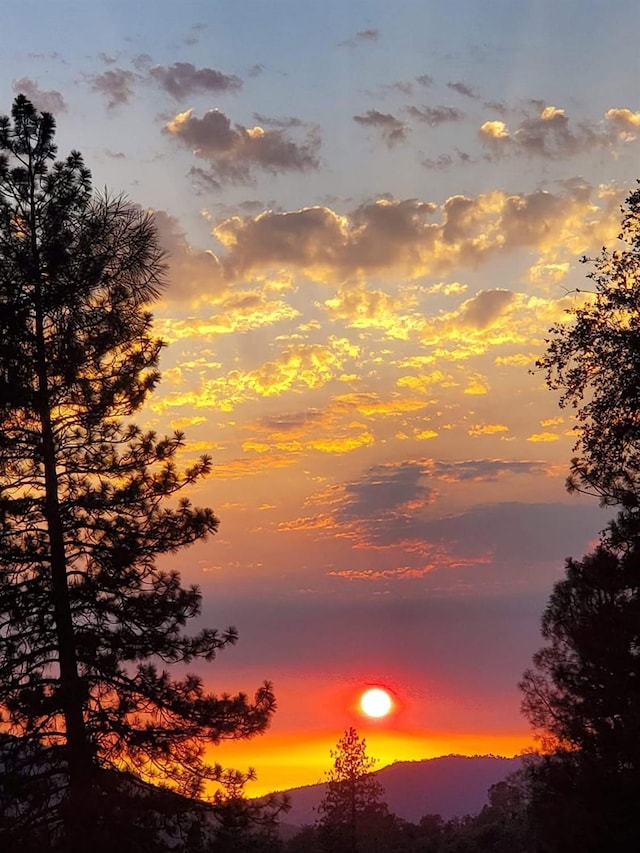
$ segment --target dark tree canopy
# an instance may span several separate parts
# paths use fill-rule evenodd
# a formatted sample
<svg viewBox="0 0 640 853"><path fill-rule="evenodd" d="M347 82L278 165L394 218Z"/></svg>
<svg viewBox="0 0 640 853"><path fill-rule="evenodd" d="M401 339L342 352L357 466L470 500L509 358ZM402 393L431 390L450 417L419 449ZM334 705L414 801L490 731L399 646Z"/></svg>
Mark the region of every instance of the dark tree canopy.
<svg viewBox="0 0 640 853"><path fill-rule="evenodd" d="M153 335L148 305L164 286L164 267L152 216L122 198L93 194L90 174L77 151L57 162L52 115L37 112L24 96L17 97L10 117L0 117L0 722L21 756L32 756L32 781L60 789L48 798L61 804L48 828L66 833L65 850L89 849L87 838L103 772L116 770L167 783L188 794L198 794L204 781L217 773L202 762L204 743L262 733L275 707L270 684L262 686L254 697L209 694L198 675L171 677L166 665L212 660L218 651L237 640L234 628L186 633L185 624L200 613L200 589L182 586L178 572L159 569L155 560L215 533L219 522L211 509L194 507L182 491L208 474L212 463L206 455L182 470L176 460L185 440L180 432L163 438L121 420L135 414L159 380L158 359L162 344ZM19 823L0 787L0 804L15 835Z"/></svg>
<svg viewBox="0 0 640 853"><path fill-rule="evenodd" d="M566 569L566 578L556 584L542 620L542 634L547 644L534 655L533 668L526 672L521 685L524 694L523 709L526 716L552 747L578 751L616 772L623 769L632 770L640 776L640 552L635 541L631 548L614 550L603 545L579 561L568 559Z"/></svg>
<svg viewBox="0 0 640 853"><path fill-rule="evenodd" d="M640 190L636 190L626 199L619 237L622 246L614 251L604 248L596 259L582 258L593 266L589 276L593 289L585 292L582 305L572 310L573 323L562 323L552 327L547 352L537 365L546 372L548 387L561 392L560 405L575 408L580 432L576 447L579 455L572 462L569 487L599 496L603 504L637 508L640 500Z"/></svg>

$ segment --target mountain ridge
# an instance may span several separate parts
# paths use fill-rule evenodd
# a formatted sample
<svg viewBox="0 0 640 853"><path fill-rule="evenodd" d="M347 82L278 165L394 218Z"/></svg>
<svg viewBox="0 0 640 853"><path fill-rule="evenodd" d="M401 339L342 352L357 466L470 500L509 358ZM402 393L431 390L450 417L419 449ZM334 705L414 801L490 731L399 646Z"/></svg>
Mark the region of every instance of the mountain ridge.
<svg viewBox="0 0 640 853"><path fill-rule="evenodd" d="M522 767L522 756L510 757L491 755L478 755L472 756L448 755L435 758L397 761L377 770L373 773L384 789L384 799L391 811L404 820L416 823L426 814L439 814L446 820L465 815L478 813L488 801L487 797L489 788ZM285 819L288 825L303 826L315 823L317 816L317 807L326 792L326 783L320 783L274 792L288 795L292 806Z"/></svg>

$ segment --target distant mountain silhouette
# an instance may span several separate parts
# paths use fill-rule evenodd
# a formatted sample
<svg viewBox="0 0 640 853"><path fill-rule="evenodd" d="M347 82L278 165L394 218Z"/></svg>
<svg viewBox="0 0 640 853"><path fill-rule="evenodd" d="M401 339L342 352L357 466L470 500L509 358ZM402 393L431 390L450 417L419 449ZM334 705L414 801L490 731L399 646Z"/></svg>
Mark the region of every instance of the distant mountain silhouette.
<svg viewBox="0 0 640 853"><path fill-rule="evenodd" d="M425 814L436 813L447 819L468 814L477 814L487 803L487 792L490 787L521 767L521 757L507 758L489 755L471 757L456 755L415 761L398 762L381 769L374 774L385 789L385 799L391 812L408 821L417 822ZM326 784L320 784L291 789L285 792L291 797L292 810L283 817L287 825L300 826L312 824L317 820L316 808L325 794Z"/></svg>

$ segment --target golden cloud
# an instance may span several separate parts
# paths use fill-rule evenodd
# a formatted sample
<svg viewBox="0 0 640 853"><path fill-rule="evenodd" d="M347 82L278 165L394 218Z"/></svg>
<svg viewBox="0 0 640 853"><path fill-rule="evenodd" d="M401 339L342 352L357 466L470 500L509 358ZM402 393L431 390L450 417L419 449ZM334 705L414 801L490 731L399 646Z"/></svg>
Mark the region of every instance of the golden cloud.
<svg viewBox="0 0 640 853"><path fill-rule="evenodd" d="M168 344L188 339L212 339L219 336L246 332L285 321L293 320L300 316L299 312L288 304L280 300L268 300L263 292L234 292L223 300L220 312L207 318L195 317L184 319L158 318L154 324L155 331Z"/></svg>
<svg viewBox="0 0 640 853"><path fill-rule="evenodd" d="M541 433L533 434L528 437L527 441L534 443L538 443L553 442L559 440L560 436L554 433L546 432Z"/></svg>
<svg viewBox="0 0 640 853"><path fill-rule="evenodd" d="M388 337L403 340L407 340L411 332L416 331L422 324L422 317L417 311L411 315L399 313L415 304L415 297L410 295L399 298L380 291L367 289L362 282L354 287L343 287L334 298L326 300L324 304L330 320L343 320L350 328L375 328L383 330Z"/></svg>
<svg viewBox="0 0 640 853"><path fill-rule="evenodd" d="M508 432L509 428L505 425L497 423L499 424L480 424L472 426L467 430L467 434L474 437L488 435L492 435L504 432Z"/></svg>
<svg viewBox="0 0 640 853"><path fill-rule="evenodd" d="M495 120L493 121L487 121L482 124L479 131L481 136L493 140L510 139L510 134L505 123L499 120Z"/></svg>
<svg viewBox="0 0 640 853"><path fill-rule="evenodd" d="M149 406L153 412L160 413L170 408L187 406L195 408L213 408L229 412L246 400L264 397L278 396L288 391L319 388L342 373L345 362L356 357L360 348L343 338L330 337L327 344L308 344L294 343L287 346L277 359L263 363L257 368L246 371L235 369L220 377L201 381L200 387L191 391L170 393L162 398L154 399Z"/></svg>

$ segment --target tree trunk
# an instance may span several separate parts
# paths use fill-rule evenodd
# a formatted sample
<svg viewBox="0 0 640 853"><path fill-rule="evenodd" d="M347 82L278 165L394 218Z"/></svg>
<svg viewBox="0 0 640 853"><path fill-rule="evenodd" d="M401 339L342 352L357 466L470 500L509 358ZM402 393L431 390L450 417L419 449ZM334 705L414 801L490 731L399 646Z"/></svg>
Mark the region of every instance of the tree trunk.
<svg viewBox="0 0 640 853"><path fill-rule="evenodd" d="M37 241L37 214L35 202L35 174L30 167L30 230L32 271L33 277L36 349L37 411L41 427L45 491L44 514L46 520L49 538L52 596L60 672L60 705L65 722L66 754L69 778L69 797L68 808L65 812L65 831L67 847L70 853L80 853L86 849L87 838L84 829L90 819L94 763L85 725L83 687L79 676L75 645L75 634L69 594L63 527L60 509L59 490L55 444L51 418L51 406L48 377L43 301L43 278Z"/></svg>

